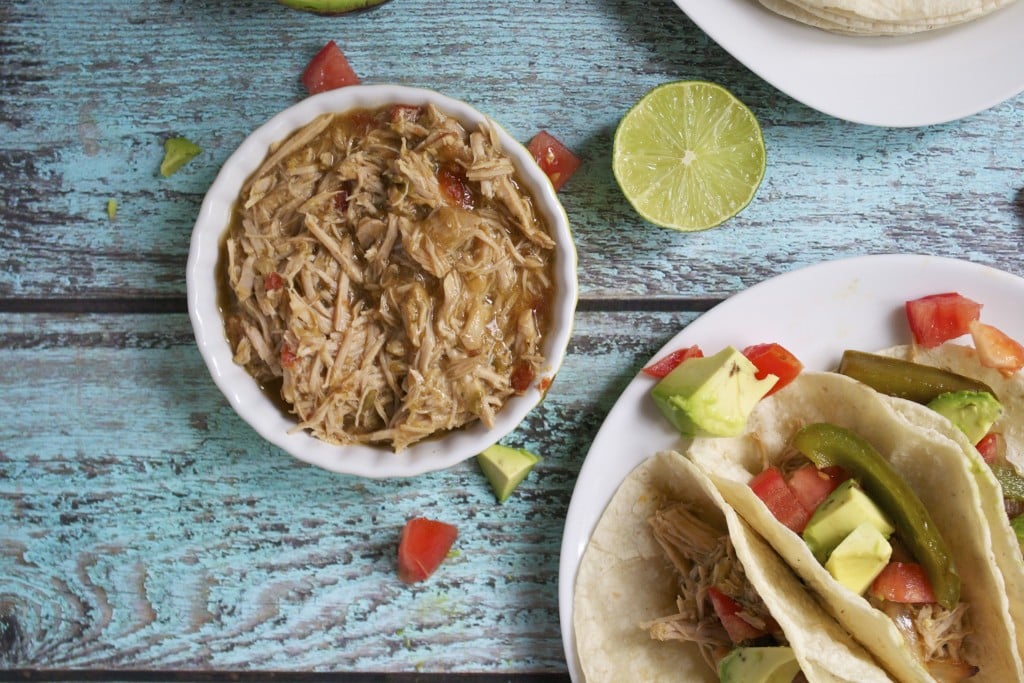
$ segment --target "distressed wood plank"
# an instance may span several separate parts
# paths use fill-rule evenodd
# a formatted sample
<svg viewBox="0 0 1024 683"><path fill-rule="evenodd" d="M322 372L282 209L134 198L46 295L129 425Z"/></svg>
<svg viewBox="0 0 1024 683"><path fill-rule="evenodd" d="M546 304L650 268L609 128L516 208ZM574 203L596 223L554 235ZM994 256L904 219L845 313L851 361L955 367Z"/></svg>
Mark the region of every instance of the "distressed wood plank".
<svg viewBox="0 0 1024 683"><path fill-rule="evenodd" d="M584 166L561 193L577 237L583 295L593 298L723 297L779 272L830 258L888 251L960 255L1021 274L1023 203L1017 150L1024 147L1024 108L1020 97L963 121L924 129L880 129L848 124L814 112L775 90L720 49L668 0L564 0L553 3L396 0L369 12L329 18L291 11L267 0L215 3L178 1L133 3L68 0L56 12L40 1L4 4L0 101L0 298L56 298L169 297L182 295L189 233L203 195L220 166L248 132L303 95L296 77L308 58L327 38L336 38L366 82L391 82L436 88L469 101L504 124L521 141L546 127L584 157ZM638 219L618 190L610 173L611 136L620 117L647 89L666 80L703 78L725 84L752 107L764 126L769 162L767 177L755 201L739 216L715 231L686 235L656 228ZM171 179L157 176L164 137L181 134L200 142L205 152ZM111 223L104 213L108 197L120 201L119 217Z"/></svg>
<svg viewBox="0 0 1024 683"><path fill-rule="evenodd" d="M589 313L580 315L570 354L546 401L505 441L543 455L543 460L511 499L499 506L474 462L408 480L372 481L328 473L298 462L263 441L237 417L211 381L192 342L186 316L0 316L0 366L16 370L0 376L0 390L9 408L0 428L0 616L14 635L0 639L0 669L307 670L548 673L565 671L557 618L557 572L563 521L578 469L601 422L623 388L655 350L695 316L687 313ZM399 529L407 518L421 514L447 520L460 527L457 552L429 582L408 588L396 580L394 562Z"/></svg>

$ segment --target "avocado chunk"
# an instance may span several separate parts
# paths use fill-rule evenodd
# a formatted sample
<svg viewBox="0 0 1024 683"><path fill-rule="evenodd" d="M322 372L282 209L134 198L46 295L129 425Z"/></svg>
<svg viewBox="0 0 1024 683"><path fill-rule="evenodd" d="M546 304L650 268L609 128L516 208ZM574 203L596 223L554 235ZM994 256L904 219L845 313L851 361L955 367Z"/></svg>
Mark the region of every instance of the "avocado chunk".
<svg viewBox="0 0 1024 683"><path fill-rule="evenodd" d="M821 504L812 515L803 532L802 537L818 561L824 563L836 547L852 532L861 525L866 523L872 525L884 538L888 538L894 531L893 525L882 511L864 492L854 480L850 479L840 484Z"/></svg>
<svg viewBox="0 0 1024 683"><path fill-rule="evenodd" d="M892 547L882 533L870 522L865 522L859 525L834 548L825 564L826 569L836 581L858 595L863 594L888 563L892 553Z"/></svg>
<svg viewBox="0 0 1024 683"><path fill-rule="evenodd" d="M757 369L741 352L730 346L711 356L687 359L659 381L651 391L654 402L665 417L686 437L711 436L736 436L743 432L749 414L760 399L764 397L778 379L774 374L757 380Z"/></svg>
<svg viewBox="0 0 1024 683"><path fill-rule="evenodd" d="M719 662L718 670L721 683L791 683L793 679L800 671L800 666L791 648L783 646L775 647L742 647L732 650Z"/></svg>
<svg viewBox="0 0 1024 683"><path fill-rule="evenodd" d="M947 544L918 495L887 460L866 440L844 428L827 423L815 423L803 427L792 439L793 446L820 468L835 465L844 467L860 480L865 491L897 528L901 540L907 547L911 555L924 567L938 603L948 609L954 609L959 601L961 580Z"/></svg>
<svg viewBox="0 0 1024 683"><path fill-rule="evenodd" d="M991 393L975 391L956 391L941 394L926 405L945 417L968 436L972 444L976 444L986 435L1003 411L1002 405Z"/></svg>
<svg viewBox="0 0 1024 683"><path fill-rule="evenodd" d="M356 10L370 8L382 4L388 0L277 0L282 4L291 8L321 14L340 14Z"/></svg>
<svg viewBox="0 0 1024 683"><path fill-rule="evenodd" d="M477 461L488 480L496 496L499 503L505 502L513 491L526 477L540 458L526 450L496 444L487 448L477 456Z"/></svg>

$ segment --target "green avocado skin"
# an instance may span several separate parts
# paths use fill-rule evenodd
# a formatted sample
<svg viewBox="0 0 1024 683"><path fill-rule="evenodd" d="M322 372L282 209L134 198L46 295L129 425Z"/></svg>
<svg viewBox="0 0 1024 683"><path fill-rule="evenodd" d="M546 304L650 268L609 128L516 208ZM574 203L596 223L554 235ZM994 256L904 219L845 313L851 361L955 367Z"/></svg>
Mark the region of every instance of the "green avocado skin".
<svg viewBox="0 0 1024 683"><path fill-rule="evenodd" d="M362 9L366 9L383 4L389 0L278 0L279 3L291 8L320 14L335 15Z"/></svg>

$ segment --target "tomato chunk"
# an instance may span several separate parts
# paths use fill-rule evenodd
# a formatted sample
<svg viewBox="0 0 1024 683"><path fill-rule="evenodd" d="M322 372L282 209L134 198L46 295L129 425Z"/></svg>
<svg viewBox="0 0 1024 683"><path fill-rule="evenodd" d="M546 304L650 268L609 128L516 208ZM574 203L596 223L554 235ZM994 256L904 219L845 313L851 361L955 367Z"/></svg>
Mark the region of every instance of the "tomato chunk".
<svg viewBox="0 0 1024 683"><path fill-rule="evenodd" d="M793 354L778 343L771 342L748 346L742 352L757 368L756 379L763 379L770 374L779 378L766 395L770 395L792 382L803 369L803 364Z"/></svg>
<svg viewBox="0 0 1024 683"><path fill-rule="evenodd" d="M696 345L675 350L642 369L643 373L651 377L658 379L664 378L668 374L684 361L690 358L702 358L704 354L701 348Z"/></svg>
<svg viewBox="0 0 1024 683"><path fill-rule="evenodd" d="M811 516L811 512L805 507L785 480L780 470L773 466L764 470L753 478L749 484L754 493L761 499L776 519L796 533L802 533Z"/></svg>
<svg viewBox="0 0 1024 683"><path fill-rule="evenodd" d="M550 180L555 190L558 191L569 179L581 164L581 160L562 143L546 131L542 130L535 135L527 145L527 149Z"/></svg>
<svg viewBox="0 0 1024 683"><path fill-rule="evenodd" d="M811 463L802 466L790 474L787 482L793 493L805 509L813 513L817 508L848 476L841 468L835 467L819 469Z"/></svg>
<svg viewBox="0 0 1024 683"><path fill-rule="evenodd" d="M445 165L438 169L436 176L443 196L452 204L471 211L475 204L475 199L464 170L458 165L453 163Z"/></svg>
<svg viewBox="0 0 1024 683"><path fill-rule="evenodd" d="M922 566L912 562L894 562L889 563L874 580L869 589L870 594L875 597L884 600L901 603L935 603L935 597L932 587Z"/></svg>
<svg viewBox="0 0 1024 683"><path fill-rule="evenodd" d="M968 327L971 322L979 319L982 305L955 292L949 292L926 296L905 302L905 308L908 321L915 343L927 347L933 347L947 341L968 333Z"/></svg>
<svg viewBox="0 0 1024 683"><path fill-rule="evenodd" d="M1024 346L994 326L985 324L975 320L970 323L969 328L980 362L983 366L996 369L1006 376L1012 375L1024 367Z"/></svg>
<svg viewBox="0 0 1024 683"><path fill-rule="evenodd" d="M726 631L731 641L736 644L763 637L767 632L754 626L740 616L744 606L714 586L708 588L708 594L715 612Z"/></svg>
<svg viewBox="0 0 1024 683"><path fill-rule="evenodd" d="M451 524L421 517L408 520L402 531L398 551L398 573L400 580L406 583L421 581L432 575L447 555L457 537L457 528Z"/></svg>
<svg viewBox="0 0 1024 683"><path fill-rule="evenodd" d="M975 446L985 462L991 464L998 458L1000 449L1000 438L998 434L994 432L988 432Z"/></svg>
<svg viewBox="0 0 1024 683"><path fill-rule="evenodd" d="M357 84L361 81L334 40L331 40L312 58L301 75L301 80L310 95L350 85Z"/></svg>

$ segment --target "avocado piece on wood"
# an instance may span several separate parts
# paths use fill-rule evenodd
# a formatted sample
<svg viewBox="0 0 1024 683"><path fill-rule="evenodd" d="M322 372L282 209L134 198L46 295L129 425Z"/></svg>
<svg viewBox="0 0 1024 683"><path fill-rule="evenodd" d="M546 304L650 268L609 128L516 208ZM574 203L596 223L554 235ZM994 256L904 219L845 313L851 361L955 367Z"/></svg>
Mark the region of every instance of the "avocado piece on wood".
<svg viewBox="0 0 1024 683"><path fill-rule="evenodd" d="M488 480L500 504L506 501L512 492L526 477L540 458L526 450L496 444L487 448L477 456L478 463Z"/></svg>
<svg viewBox="0 0 1024 683"><path fill-rule="evenodd" d="M282 4L291 8L314 13L330 15L336 15L358 10L371 8L383 4L389 0L277 0Z"/></svg>

